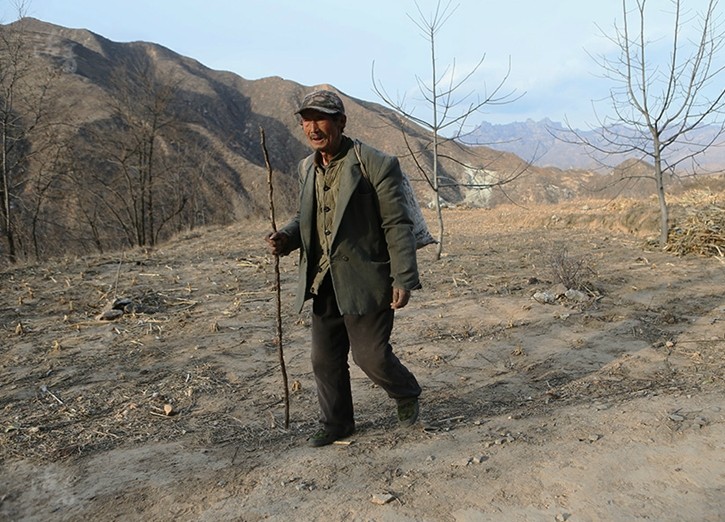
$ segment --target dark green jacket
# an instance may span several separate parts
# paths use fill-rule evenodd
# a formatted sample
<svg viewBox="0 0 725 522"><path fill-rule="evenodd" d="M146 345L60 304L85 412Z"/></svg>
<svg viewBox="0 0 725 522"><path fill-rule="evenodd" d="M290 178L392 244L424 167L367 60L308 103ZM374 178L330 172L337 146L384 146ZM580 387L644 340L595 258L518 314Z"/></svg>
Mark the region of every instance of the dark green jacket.
<svg viewBox="0 0 725 522"><path fill-rule="evenodd" d="M389 308L392 296L392 286L412 290L420 287L412 220L401 189L402 173L397 159L363 144L360 152L369 180L364 179L354 148L350 147L340 171L340 184L333 223L330 268L333 286L341 314L362 314ZM309 263L312 262L315 219L315 194L313 154L299 163L300 193L299 209L296 217L280 231L289 237L285 255L300 247L299 278L296 306L300 312L305 300L311 297L309 289L312 280Z"/></svg>

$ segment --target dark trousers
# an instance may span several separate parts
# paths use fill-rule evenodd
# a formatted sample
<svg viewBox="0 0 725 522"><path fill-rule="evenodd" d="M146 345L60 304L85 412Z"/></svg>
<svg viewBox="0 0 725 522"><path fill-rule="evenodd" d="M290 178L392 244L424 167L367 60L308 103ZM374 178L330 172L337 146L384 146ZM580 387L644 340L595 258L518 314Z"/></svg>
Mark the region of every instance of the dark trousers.
<svg viewBox="0 0 725 522"><path fill-rule="evenodd" d="M329 274L313 299L311 359L322 417L321 421L327 429L342 433L354 430L354 416L348 360L348 355L351 350L353 360L373 382L399 403L418 397L421 393L421 389L413 374L404 366L393 352L389 342L394 320L394 310L387 309L362 315L341 315L338 309Z"/></svg>

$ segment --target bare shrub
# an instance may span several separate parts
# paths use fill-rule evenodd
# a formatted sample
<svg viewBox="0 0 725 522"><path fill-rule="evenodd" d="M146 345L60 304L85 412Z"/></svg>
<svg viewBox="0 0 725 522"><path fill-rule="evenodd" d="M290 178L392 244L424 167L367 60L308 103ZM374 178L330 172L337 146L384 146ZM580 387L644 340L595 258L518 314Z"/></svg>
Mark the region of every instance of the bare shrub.
<svg viewBox="0 0 725 522"><path fill-rule="evenodd" d="M590 280L596 273L590 260L584 255L571 255L568 248L565 244L556 244L552 246L548 256L548 261L547 265L554 278L568 289L592 292L594 287Z"/></svg>

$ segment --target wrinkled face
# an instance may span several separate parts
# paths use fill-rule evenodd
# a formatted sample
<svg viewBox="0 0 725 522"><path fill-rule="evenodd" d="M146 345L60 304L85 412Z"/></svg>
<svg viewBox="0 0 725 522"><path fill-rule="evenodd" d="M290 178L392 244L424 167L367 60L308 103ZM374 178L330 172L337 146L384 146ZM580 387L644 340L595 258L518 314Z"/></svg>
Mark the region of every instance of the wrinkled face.
<svg viewBox="0 0 725 522"><path fill-rule="evenodd" d="M314 110L305 110L300 115L300 121L304 132L311 146L315 151L319 151L324 156L334 156L339 150L346 121L345 115L337 114L333 115Z"/></svg>

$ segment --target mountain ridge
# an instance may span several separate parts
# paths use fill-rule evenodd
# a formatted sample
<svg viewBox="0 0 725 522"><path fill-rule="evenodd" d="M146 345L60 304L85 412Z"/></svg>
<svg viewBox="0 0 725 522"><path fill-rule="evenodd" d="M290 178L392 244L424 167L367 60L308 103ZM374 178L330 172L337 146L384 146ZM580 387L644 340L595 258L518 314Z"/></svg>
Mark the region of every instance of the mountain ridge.
<svg viewBox="0 0 725 522"><path fill-rule="evenodd" d="M607 172L627 160L642 158L633 154L611 155L604 154L571 141L580 141L574 134L578 134L589 142L605 148L606 144L601 138L601 128L590 128L585 130L568 127L562 123L546 118L537 121L532 119L504 124L495 124L483 121L461 139L468 145L483 145L494 149L512 153L542 168L551 167L563 169L583 169ZM707 152L699 157L698 168L707 172L721 172L725 170L725 140L720 140L720 143L709 148ZM709 138L719 127L712 125L705 125L692 132L687 141L697 143L707 142ZM684 144L676 152L666 154L667 158L676 161L693 152L695 148Z"/></svg>

